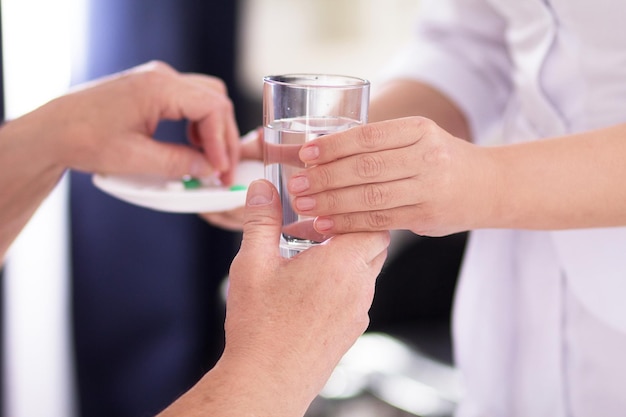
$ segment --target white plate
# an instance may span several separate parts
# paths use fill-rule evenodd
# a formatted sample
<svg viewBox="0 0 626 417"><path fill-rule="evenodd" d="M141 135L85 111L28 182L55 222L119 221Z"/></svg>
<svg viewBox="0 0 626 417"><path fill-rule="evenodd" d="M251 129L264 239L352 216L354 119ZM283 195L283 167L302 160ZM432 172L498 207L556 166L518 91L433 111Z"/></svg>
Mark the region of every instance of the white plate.
<svg viewBox="0 0 626 417"><path fill-rule="evenodd" d="M92 178L94 185L103 191L119 199L136 205L161 211L185 213L219 212L245 206L246 190L231 191L228 187L216 185L205 186L195 189L184 189L181 182L181 189L172 189L177 180L163 177L139 175L100 175L96 174ZM253 180L264 177L264 170L262 162L256 161L241 161L237 168L233 184L248 186Z"/></svg>

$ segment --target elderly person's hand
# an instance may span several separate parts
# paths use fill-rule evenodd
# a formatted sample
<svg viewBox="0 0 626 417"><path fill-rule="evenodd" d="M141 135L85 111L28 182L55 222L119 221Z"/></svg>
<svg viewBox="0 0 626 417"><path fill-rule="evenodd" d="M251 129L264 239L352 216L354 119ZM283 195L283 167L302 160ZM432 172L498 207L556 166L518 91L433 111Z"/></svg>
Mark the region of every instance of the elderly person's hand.
<svg viewBox="0 0 626 417"><path fill-rule="evenodd" d="M367 327L369 310L374 293L375 282L386 257L389 238L388 232L368 232L336 236L291 258L282 258L279 252L279 239L281 231L281 207L277 191L268 181L259 180L250 185L247 198L242 246L231 267L227 303L225 352L215 368L211 371L185 396L163 413L162 417L180 415L198 416L203 415L237 416L251 414L262 416L302 416L342 356Z"/></svg>

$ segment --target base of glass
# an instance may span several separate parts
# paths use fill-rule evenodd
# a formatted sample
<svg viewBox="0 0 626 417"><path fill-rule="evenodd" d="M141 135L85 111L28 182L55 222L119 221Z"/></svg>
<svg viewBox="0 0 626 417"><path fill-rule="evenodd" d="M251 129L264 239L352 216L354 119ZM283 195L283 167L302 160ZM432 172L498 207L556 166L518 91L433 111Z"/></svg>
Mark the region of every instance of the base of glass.
<svg viewBox="0 0 626 417"><path fill-rule="evenodd" d="M310 240L290 238L288 239L283 236L280 241L281 256L289 258L311 247L319 244L319 242L314 241Z"/></svg>

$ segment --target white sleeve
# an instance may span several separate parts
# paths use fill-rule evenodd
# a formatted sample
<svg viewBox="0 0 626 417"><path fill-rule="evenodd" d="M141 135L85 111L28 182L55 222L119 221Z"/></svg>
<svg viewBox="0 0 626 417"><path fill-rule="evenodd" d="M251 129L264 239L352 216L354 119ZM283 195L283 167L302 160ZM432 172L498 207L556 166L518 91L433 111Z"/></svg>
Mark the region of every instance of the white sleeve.
<svg viewBox="0 0 626 417"><path fill-rule="evenodd" d="M455 102L465 114L468 119L473 138L478 142L500 121L511 91L513 68L507 49L505 37L506 21L484 0L421 0L415 38L414 42L399 55L382 73L382 79L397 78L413 79L428 83L439 90Z"/></svg>

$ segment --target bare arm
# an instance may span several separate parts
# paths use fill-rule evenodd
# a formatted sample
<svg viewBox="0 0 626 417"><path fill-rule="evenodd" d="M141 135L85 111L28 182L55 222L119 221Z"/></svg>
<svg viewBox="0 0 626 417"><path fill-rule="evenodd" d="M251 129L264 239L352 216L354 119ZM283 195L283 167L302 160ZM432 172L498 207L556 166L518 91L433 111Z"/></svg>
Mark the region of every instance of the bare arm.
<svg viewBox="0 0 626 417"><path fill-rule="evenodd" d="M532 229L565 229L595 227L626 226L626 124L569 136L536 141L522 144L484 149L494 164L494 210L494 219L486 219L481 227L498 227Z"/></svg>
<svg viewBox="0 0 626 417"><path fill-rule="evenodd" d="M374 122L411 116L422 116L434 121L445 130L457 137L470 140L469 127L465 116L455 103L438 90L422 82L406 79L395 79L387 82L381 86L375 96L373 96L370 104L369 121Z"/></svg>
<svg viewBox="0 0 626 417"><path fill-rule="evenodd" d="M368 326L368 311L373 298L375 281L386 257L390 234L385 232L363 233L333 237L323 244L290 259L281 258L278 245L281 227L280 199L275 188L264 180L250 185L244 217L244 235L241 249L231 267L227 307L225 352L218 364L191 390L163 412L162 416L238 416L298 417L303 415L341 357ZM238 156L239 141L229 101L214 80L204 76L179 74L163 64L128 72L55 100L39 109L4 126L0 132L0 245L4 251L41 201L52 189L67 168L94 172L156 173L178 175L189 173L200 175L219 169L226 175ZM151 136L158 120L189 118L192 141L212 151L210 155L188 147L154 142Z"/></svg>
<svg viewBox="0 0 626 417"><path fill-rule="evenodd" d="M208 175L214 170L222 171L225 182L231 178L231 168L238 158L239 138L231 103L220 80L206 76L179 73L163 63L151 63L96 82L54 100L26 115L8 123L0 129L0 259L41 202L54 187L66 169L105 173L155 173L174 176L191 175ZM202 146L204 153L189 146L169 144L155 141L151 137L161 119L188 119L190 138L193 143Z"/></svg>
<svg viewBox="0 0 626 417"><path fill-rule="evenodd" d="M33 214L39 205L55 186L64 171L63 167L54 163L49 157L52 151L47 145L37 143L37 132L45 131L45 126L39 126L34 120L33 124L28 123L8 123L0 129L0 166L2 171L0 177L0 263L12 242Z"/></svg>
<svg viewBox="0 0 626 417"><path fill-rule="evenodd" d="M470 140L469 128L465 116L453 102L443 94L427 84L407 79L395 79L387 82L378 88L376 95L370 100L369 121L374 122L409 116L423 116L434 120L458 137ZM242 209L238 209L221 213L206 213L201 216L209 222L226 229L241 230L242 218ZM244 141L242 152L242 158L262 159L261 145L262 139L262 130L257 130L250 135L248 141Z"/></svg>
<svg viewBox="0 0 626 417"><path fill-rule="evenodd" d="M626 124L566 137L498 147L479 147L451 135L430 120L418 116L373 124L320 138L305 145L301 151L301 158L313 167L298 174L290 181L290 191L297 196L293 205L303 214L319 216L315 224L319 232L326 234L363 230L408 229L423 235L443 235L460 231L484 228L559 229L626 225L626 187L622 184L626 174Z"/></svg>
<svg viewBox="0 0 626 417"><path fill-rule="evenodd" d="M197 385L158 417L243 416L272 417L298 417L303 415L342 356L368 326L368 311L372 301L376 279L385 259L389 242L389 233L366 233L337 236L290 259L281 258L278 245L281 227L281 207L277 191L269 182L261 180L250 185L244 217L244 231L241 249L231 266L225 327L226 341L224 354L216 366L199 381Z"/></svg>
<svg viewBox="0 0 626 417"><path fill-rule="evenodd" d="M308 191L298 192L316 199L316 208L305 214L322 216L316 224L326 226L333 223L324 233L335 233L350 230L409 229L421 234L438 235L479 228L562 229L626 225L626 187L622 186L626 175L626 124L570 136L491 148L483 148L463 143L455 138L469 139L468 124L463 114L453 102L435 89L417 81L399 79L387 82L371 100L370 122L415 116L423 116L437 123L409 118L372 126L354 134L353 139L337 138L337 143L362 142L353 149L325 156L322 163L328 163L322 171L310 170L312 184L320 180L317 174L322 173L324 181L342 177L341 185L329 186L316 184ZM373 180L373 172L364 177L365 168L356 164L372 163L372 159L363 159L365 153L376 158L378 170L395 169L403 172ZM354 180L346 184L346 169L353 169ZM330 162L347 156L354 151L354 156L342 161ZM334 189L331 193L318 193L323 189ZM379 141L372 150L372 137ZM355 184L363 184L358 188L347 188Z"/></svg>

